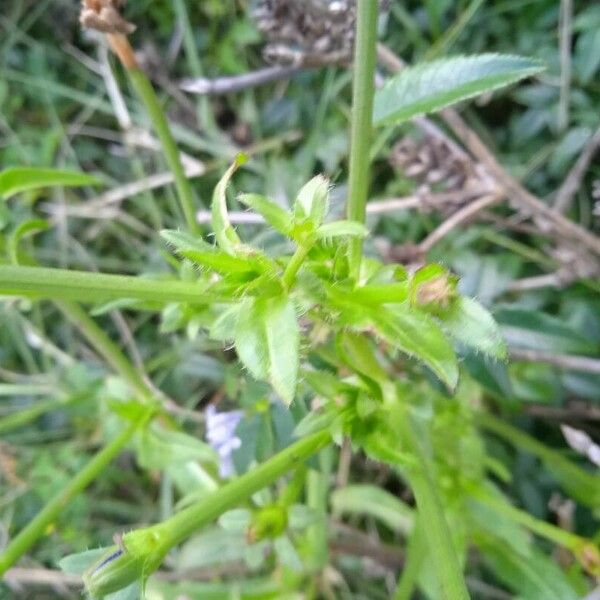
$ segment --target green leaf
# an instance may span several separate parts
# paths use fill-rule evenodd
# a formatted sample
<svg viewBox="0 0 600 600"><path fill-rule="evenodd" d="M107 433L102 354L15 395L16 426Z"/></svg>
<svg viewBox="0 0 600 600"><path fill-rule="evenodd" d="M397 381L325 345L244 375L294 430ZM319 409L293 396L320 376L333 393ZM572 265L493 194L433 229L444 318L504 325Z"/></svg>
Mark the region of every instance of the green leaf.
<svg viewBox="0 0 600 600"><path fill-rule="evenodd" d="M273 297L265 301L266 311L265 326L269 360L269 378L275 389L289 406L295 395L299 365L299 351L300 339L299 328L294 304L290 299Z"/></svg>
<svg viewBox="0 0 600 600"><path fill-rule="evenodd" d="M595 354L597 350L596 345L585 338L567 323L558 318L537 311L514 308L503 308L494 312L503 335L510 346L548 351L568 353Z"/></svg>
<svg viewBox="0 0 600 600"><path fill-rule="evenodd" d="M369 232L365 226L359 222L346 220L343 220L321 225L316 232L316 237L321 240L341 236L366 237Z"/></svg>
<svg viewBox="0 0 600 600"><path fill-rule="evenodd" d="M379 125L403 122L417 116L436 111L461 101L513 83L542 71L545 67L536 60L517 56L493 54L483 54L474 56L461 56L442 59L406 68L387 82L382 89L376 92L374 103L374 124Z"/></svg>
<svg viewBox="0 0 600 600"><path fill-rule="evenodd" d="M263 314L260 309L259 301L253 298L246 298L240 304L235 333L235 348L239 358L255 379L262 380L268 379L268 353L264 329Z"/></svg>
<svg viewBox="0 0 600 600"><path fill-rule="evenodd" d="M458 381L458 368L457 359L453 349L440 328L428 315L404 305L394 305L387 311L369 311L368 318L378 333L389 343L403 352L425 363L450 389L454 389Z"/></svg>
<svg viewBox="0 0 600 600"><path fill-rule="evenodd" d="M226 192L227 186L231 178L239 166L245 163L247 158L241 153L227 170L216 186L213 194L212 203L212 225L218 245L226 252L234 255L236 246L241 245L241 240L230 223L227 211Z"/></svg>
<svg viewBox="0 0 600 600"><path fill-rule="evenodd" d="M366 515L379 520L393 531L406 534L412 530L414 515L414 510L389 492L376 486L365 484L358 484L344 487L335 491L330 498L334 512L352 515Z"/></svg>
<svg viewBox="0 0 600 600"><path fill-rule="evenodd" d="M82 574L95 563L106 553L108 548L104 547L69 555L61 559L58 563L58 565L63 572L71 574Z"/></svg>
<svg viewBox="0 0 600 600"><path fill-rule="evenodd" d="M233 255L223 251L199 238L184 232L173 230L164 230L159 233L169 245L173 247L177 254L201 266L223 274L244 273L255 271L263 272L274 267L271 260L257 251L252 254L244 254L237 253ZM237 250L248 248L240 243Z"/></svg>
<svg viewBox="0 0 600 600"><path fill-rule="evenodd" d="M292 215L274 202L264 196L257 194L243 194L238 197L239 201L252 209L264 217L271 226L284 235L288 235L292 226Z"/></svg>
<svg viewBox="0 0 600 600"><path fill-rule="evenodd" d="M16 265L19 264L18 247L21 240L27 237L49 229L51 225L46 219L30 219L19 224L9 237L8 244L8 249L11 262Z"/></svg>
<svg viewBox="0 0 600 600"><path fill-rule="evenodd" d="M571 586L566 577L554 561L533 547L526 548L520 553L515 552L514 548L503 540L490 536L479 536L477 544L486 562L490 566L500 580L507 584L519 597L525 600L575 600L580 597Z"/></svg>
<svg viewBox="0 0 600 600"><path fill-rule="evenodd" d="M217 456L214 450L205 443L187 434L173 430L166 429L155 423L141 431L137 439L137 455L139 464L144 468L157 470L165 468L173 464L183 463L193 460L217 464Z"/></svg>
<svg viewBox="0 0 600 600"><path fill-rule="evenodd" d="M87 174L74 171L60 170L41 168L17 167L15 168L10 168L0 172L0 197L9 198L21 192L56 186L67 187L92 186L102 185L96 177Z"/></svg>
<svg viewBox="0 0 600 600"><path fill-rule="evenodd" d="M449 310L439 315L444 330L451 336L469 346L487 355L500 359L506 358L507 352L506 344L503 338L499 327L489 312L480 304L474 300L464 297L460 297L455 300Z"/></svg>
<svg viewBox="0 0 600 600"><path fill-rule="evenodd" d="M282 296L276 296L267 298L245 299L240 308L236 330L235 347L240 359L255 378L268 380L288 406L292 401L296 390L299 364L299 345L300 341L299 330L294 304L290 299Z"/></svg>
<svg viewBox="0 0 600 600"><path fill-rule="evenodd" d="M317 226L321 225L328 211L329 203L329 181L319 174L303 186L298 194L294 207L294 216L299 222L307 219L313 222Z"/></svg>

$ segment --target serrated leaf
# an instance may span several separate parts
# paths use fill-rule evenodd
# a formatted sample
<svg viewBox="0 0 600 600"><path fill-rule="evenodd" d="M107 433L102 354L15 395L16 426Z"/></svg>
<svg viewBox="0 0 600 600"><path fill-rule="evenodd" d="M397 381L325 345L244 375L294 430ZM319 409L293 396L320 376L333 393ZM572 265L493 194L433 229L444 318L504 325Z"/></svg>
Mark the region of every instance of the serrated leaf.
<svg viewBox="0 0 600 600"><path fill-rule="evenodd" d="M346 220L343 220L321 225L316 232L317 239L325 239L342 236L362 237L361 238L368 236L369 231L365 226L359 222Z"/></svg>
<svg viewBox="0 0 600 600"><path fill-rule="evenodd" d="M299 363L299 329L294 304L290 299L282 296L245 299L240 308L236 330L235 347L241 361L256 379L268 380L286 404L290 404L294 396L297 383Z"/></svg>
<svg viewBox="0 0 600 600"><path fill-rule="evenodd" d="M255 379L264 380L268 378L268 353L263 321L263 315L256 299L248 298L241 301L235 332L235 348L239 358Z"/></svg>
<svg viewBox="0 0 600 600"><path fill-rule="evenodd" d="M226 197L226 189L231 178L239 166L245 163L246 159L245 155L238 155L235 161L227 170L216 186L213 194L212 203L212 225L218 245L226 252L234 255L236 246L240 245L241 241L230 222L228 217Z"/></svg>
<svg viewBox="0 0 600 600"><path fill-rule="evenodd" d="M461 56L441 59L407 68L392 78L375 94L374 107L374 124L379 125L403 122L417 116L435 111L480 94L503 87L540 72L545 68L541 63L532 59L518 56L494 54L483 54L472 56Z"/></svg>
<svg viewBox="0 0 600 600"><path fill-rule="evenodd" d="M451 336L469 346L485 354L498 359L504 359L507 355L507 348L499 327L489 312L480 304L474 300L465 297L461 297L456 299L451 308L446 312L439 315L443 327Z"/></svg>
<svg viewBox="0 0 600 600"><path fill-rule="evenodd" d="M404 305L395 305L388 311L369 311L369 320L379 335L394 347L426 364L450 389L454 389L458 380L458 368L457 359L453 349L440 328L428 315Z"/></svg>
<svg viewBox="0 0 600 600"><path fill-rule="evenodd" d="M102 184L96 177L87 174L74 171L27 167L18 167L14 168L10 168L0 172L0 197L9 198L19 193L49 187L66 187L97 186Z"/></svg>
<svg viewBox="0 0 600 600"><path fill-rule="evenodd" d="M274 202L264 196L257 194L241 194L238 199L242 203L249 207L264 217L267 222L274 228L281 233L285 235L289 234L292 224L292 215Z"/></svg>
<svg viewBox="0 0 600 600"><path fill-rule="evenodd" d="M295 307L291 299L282 297L275 297L265 300L266 310L265 326L269 360L269 379L286 404L290 404L294 397L296 389L299 365L299 354L300 336Z"/></svg>

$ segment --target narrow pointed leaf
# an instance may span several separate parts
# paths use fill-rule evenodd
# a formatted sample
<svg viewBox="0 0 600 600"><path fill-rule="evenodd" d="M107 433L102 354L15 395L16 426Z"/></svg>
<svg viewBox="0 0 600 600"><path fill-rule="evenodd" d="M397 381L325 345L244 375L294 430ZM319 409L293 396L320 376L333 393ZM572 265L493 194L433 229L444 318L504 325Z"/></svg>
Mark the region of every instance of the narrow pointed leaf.
<svg viewBox="0 0 600 600"><path fill-rule="evenodd" d="M436 111L461 101L511 84L542 71L544 67L540 62L532 59L518 56L494 54L483 54L472 56L460 56L442 59L408 68L393 77L376 93L374 103L374 124L379 125L403 122L417 116Z"/></svg>
<svg viewBox="0 0 600 600"><path fill-rule="evenodd" d="M212 203L212 225L218 245L226 252L232 255L235 251L235 247L241 244L241 240L230 223L227 210L226 193L227 186L231 178L239 166L245 163L246 159L244 155L239 155L231 166L227 170L216 186L213 194Z"/></svg>
<svg viewBox="0 0 600 600"><path fill-rule="evenodd" d="M317 239L324 239L342 236L365 237L369 234L368 229L362 224L356 221L344 220L343 220L321 225L316 233Z"/></svg>
<svg viewBox="0 0 600 600"><path fill-rule="evenodd" d="M65 187L96 186L102 183L95 177L81 172L43 168L19 167L15 168L10 168L0 172L0 197L8 198L22 192L49 187Z"/></svg>
<svg viewBox="0 0 600 600"><path fill-rule="evenodd" d="M288 235L292 226L292 215L274 202L264 196L257 194L241 194L238 199L243 204L244 204L262 216L271 226L284 235Z"/></svg>

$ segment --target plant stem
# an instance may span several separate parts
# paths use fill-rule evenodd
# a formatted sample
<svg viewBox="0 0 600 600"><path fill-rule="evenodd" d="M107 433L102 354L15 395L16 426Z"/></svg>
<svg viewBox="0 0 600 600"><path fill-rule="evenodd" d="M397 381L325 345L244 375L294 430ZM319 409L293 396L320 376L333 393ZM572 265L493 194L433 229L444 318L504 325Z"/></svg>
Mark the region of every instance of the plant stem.
<svg viewBox="0 0 600 600"><path fill-rule="evenodd" d="M282 284L285 290L289 290L292 286L295 280L297 274L312 245L313 244L303 244L299 245L286 266L285 270L282 277Z"/></svg>
<svg viewBox="0 0 600 600"><path fill-rule="evenodd" d="M180 203L189 229L194 233L199 233L200 229L196 219L194 204L194 195L189 181L185 174L178 149L173 137L163 110L152 85L143 71L139 67L133 50L126 36L119 34L108 34L107 39L112 49L118 57L129 76L134 89L144 104L161 145L169 167L173 174Z"/></svg>
<svg viewBox="0 0 600 600"><path fill-rule="evenodd" d="M152 391L138 371L121 350L80 306L72 302L62 301L55 301L56 307L71 321L90 343L102 356L108 363L130 386L141 403L149 403L153 395Z"/></svg>
<svg viewBox="0 0 600 600"><path fill-rule="evenodd" d="M350 148L349 182L347 216L351 220L364 223L369 181L369 161L372 130L372 120L376 55L378 4L377 0L358 0L357 5L356 38L354 56L354 77ZM349 261L350 275L358 281L362 256L362 239L353 236L349 241Z"/></svg>
<svg viewBox="0 0 600 600"><path fill-rule="evenodd" d="M0 556L0 577L45 533L49 525L53 523L71 500L92 482L118 454L131 439L140 425L146 420L148 414L143 414L136 421L132 422L114 439L108 445L98 452L64 489L56 495L36 516L17 536L13 538Z"/></svg>
<svg viewBox="0 0 600 600"><path fill-rule="evenodd" d="M231 303L232 299L220 298L207 294L202 285L180 281L164 281L145 279L136 277L37 267L0 265L0 295L18 295L27 297L69 300L96 303L96 302L128 298L159 303L180 301L192 304L201 304L217 302Z"/></svg>
<svg viewBox="0 0 600 600"><path fill-rule="evenodd" d="M57 408L65 406L68 402L61 398L57 399L50 399L36 402L30 407L12 412L7 415L0 418L0 434L4 434L7 432L27 424L46 412L49 412Z"/></svg>
<svg viewBox="0 0 600 600"><path fill-rule="evenodd" d="M470 597L463 577L462 570L454 546L451 534L436 487L431 462L422 446L420 439L414 429L414 425L407 411L403 410L396 415L395 421L401 434L414 452L419 463L408 469L408 478L416 500L420 522L422 523L430 555L437 566L442 593L442 599L447 600L469 600Z"/></svg>
<svg viewBox="0 0 600 600"><path fill-rule="evenodd" d="M198 503L179 512L169 519L152 527L163 535L162 550L167 551L187 538L195 531L245 500L258 491L269 485L285 473L296 467L305 460L328 444L331 438L328 431L321 431L301 439L250 471L206 496ZM127 543L127 535L123 540Z"/></svg>
<svg viewBox="0 0 600 600"><path fill-rule="evenodd" d="M161 143L165 157L174 177L179 200L181 205L188 228L194 233L199 233L200 229L196 220L193 191L186 175L180 158L180 154L171 132L163 110L160 105L154 89L143 71L137 67L127 71L133 86L144 103L156 133Z"/></svg>

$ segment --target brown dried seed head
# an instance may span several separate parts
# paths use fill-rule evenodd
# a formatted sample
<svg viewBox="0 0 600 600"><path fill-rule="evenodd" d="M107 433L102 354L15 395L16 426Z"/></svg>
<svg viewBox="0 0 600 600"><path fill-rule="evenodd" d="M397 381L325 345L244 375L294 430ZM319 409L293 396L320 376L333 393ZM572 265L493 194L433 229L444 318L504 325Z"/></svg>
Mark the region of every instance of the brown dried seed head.
<svg viewBox="0 0 600 600"><path fill-rule="evenodd" d="M110 34L131 34L135 29L135 25L126 21L121 15L120 12L126 0L82 0L82 7L80 17L80 22L83 27L93 29Z"/></svg>

